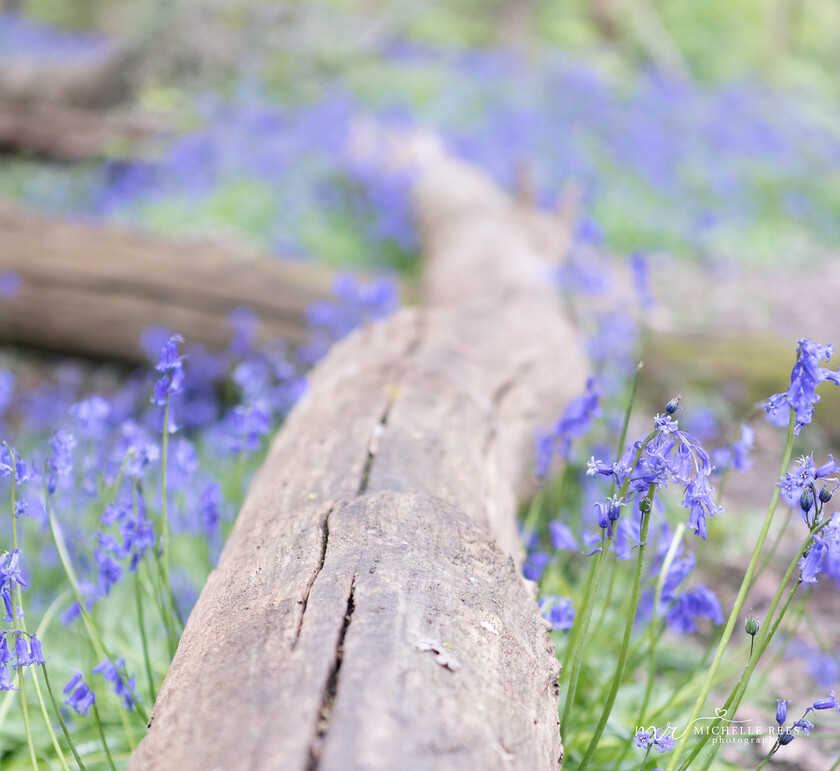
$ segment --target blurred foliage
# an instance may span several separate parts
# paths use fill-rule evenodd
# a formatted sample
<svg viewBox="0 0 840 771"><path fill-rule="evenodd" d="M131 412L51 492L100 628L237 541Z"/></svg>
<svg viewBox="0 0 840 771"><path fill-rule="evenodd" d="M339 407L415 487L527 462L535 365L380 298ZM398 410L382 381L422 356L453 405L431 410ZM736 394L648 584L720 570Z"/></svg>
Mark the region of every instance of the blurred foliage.
<svg viewBox="0 0 840 771"><path fill-rule="evenodd" d="M352 98L356 111L410 113L412 121L441 130L463 155L487 168L503 185L513 186L515 165L532 164L542 202L549 205L567 177L583 182L588 213L603 226L609 247L621 252L656 249L691 258L714 256L746 262L805 261L822 254L837 237L840 181L831 146L840 136L834 68L840 58L840 5L819 0L744 0L740 2L671 0L504 0L300 0L270 4L256 0L77 0L25 0L21 5L33 18L53 24L94 28L132 38L146 53L139 77L139 103L163 114L180 131L198 130L211 114L199 104L208 92L236 106L257 83L262 100L306 110L334 99ZM330 262L355 265L372 261L404 269L413 264L412 249L375 235L374 210L395 206L393 196L371 193L362 209L351 200L360 184L340 161L338 167L303 170L289 165L235 179L222 163L223 179L192 202L157 179L121 216L163 233L234 235L282 252L315 254ZM58 169L15 163L0 172L0 191L59 212L73 196L89 200L94 183L76 171L65 180ZM655 67L690 85L672 95L656 84ZM319 140L315 137L294 156L299 167L308 166ZM272 139L258 133L235 142L270 143ZM552 71L559 54L565 64Z"/></svg>

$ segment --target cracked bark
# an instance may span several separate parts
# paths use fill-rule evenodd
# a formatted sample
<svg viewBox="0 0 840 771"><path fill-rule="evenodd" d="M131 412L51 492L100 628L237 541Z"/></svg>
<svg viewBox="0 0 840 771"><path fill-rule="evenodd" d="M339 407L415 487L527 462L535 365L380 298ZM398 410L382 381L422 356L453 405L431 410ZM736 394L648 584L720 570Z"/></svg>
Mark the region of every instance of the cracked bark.
<svg viewBox="0 0 840 771"><path fill-rule="evenodd" d="M130 761L129 769L273 769L332 771L380 769L557 769L562 757L557 715L557 663L546 625L539 617L533 588L517 571L519 548L515 519L518 497L529 477L535 427L555 419L562 406L582 389L585 370L575 334L557 304L556 290L516 208L480 175L440 154L423 155L415 189L417 219L424 237L426 285L422 307L365 328L337 346L312 375L309 392L291 414L254 483L220 561L199 598L153 712L149 731Z"/></svg>

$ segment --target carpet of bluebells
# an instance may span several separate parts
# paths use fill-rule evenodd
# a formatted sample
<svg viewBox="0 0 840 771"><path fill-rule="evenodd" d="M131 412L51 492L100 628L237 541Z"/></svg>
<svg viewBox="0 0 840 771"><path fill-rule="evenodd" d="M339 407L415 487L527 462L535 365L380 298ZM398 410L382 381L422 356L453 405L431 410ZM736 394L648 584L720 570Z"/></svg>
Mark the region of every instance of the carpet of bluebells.
<svg viewBox="0 0 840 771"><path fill-rule="evenodd" d="M818 585L840 584L840 516L831 506L840 483L839 461L808 441L820 384L840 384L831 346L803 339L793 351L790 386L732 425L713 425L708 408L677 396L653 411L637 393L641 328L653 306L648 253L664 250L710 260L737 251L746 260L781 244L789 255L807 257L838 237L840 123L801 95L783 94L756 83L704 87L645 71L631 78L580 63L556 51L529 63L493 50L463 52L393 41L382 49L378 85L353 71L334 78L316 99L291 105L279 102L259 78L242 78L223 94L192 95L182 107L178 129L152 139L133 156L72 168L20 160L0 166L0 192L47 212L182 235L236 235L281 256L412 271L418 245L407 207L411 175L390 176L354 149L354 122L370 115L391 126L434 128L453 151L513 190L527 170L540 203L549 208L571 179L581 192L584 212L558 280L586 342L593 369L584 393L535 438L538 493L523 515L524 575L540 585L540 607L563 660L561 722L568 769L761 768L832 732L840 664L833 645L806 608ZM70 362L35 364L19 352L4 353L0 369L0 493L9 517L0 542L0 762L3 768L117 768L137 744L190 608L215 561L268 440L306 388L306 371L355 326L385 317L397 307L395 285L385 278L365 285L343 275L334 283L335 300L310 308L311 341L295 349L280 340L258 344L259 319L246 307L230 315L230 345L220 354L183 341L174 330L150 328L140 342L149 364L131 372ZM724 595L712 552L720 547L723 490L730 475L750 471L760 420L788 435L778 475L764 480L769 511L744 541L756 551L734 562L744 580L737 596ZM16 14L1 14L0 56L92 57L107 51L107 39L33 24ZM773 691L772 668L792 659L803 661L814 681L793 699ZM605 310L600 300L621 283L628 276L633 295ZM0 297L17 292L16 276L0 273ZM736 724L750 748L720 742ZM767 599L749 599L763 576L774 585ZM732 722L752 702L748 726Z"/></svg>
<svg viewBox="0 0 840 771"><path fill-rule="evenodd" d="M353 126L359 116L375 116L383 123L436 129L454 152L485 169L506 188L514 188L524 168L529 168L538 200L549 206L571 179L581 190L593 233L618 251L653 250L712 257L805 259L839 236L840 120L807 93L782 93L755 82L703 87L650 72L624 78L556 52L529 63L494 50L451 51L405 42L385 45L374 73L349 71L318 88L320 96L291 106L280 104L257 76L239 78L227 92L188 97L178 120L183 129L152 141L135 159L116 159L74 174L44 165L0 172L0 185L34 207L96 220L114 221L169 233L235 233L283 256L316 256L346 263L410 266L417 244L407 207L408 176L383 174L375 159L360 157L353 145ZM11 52L57 50L94 56L104 42L28 28L18 16L0 16L0 40L15 39Z"/></svg>

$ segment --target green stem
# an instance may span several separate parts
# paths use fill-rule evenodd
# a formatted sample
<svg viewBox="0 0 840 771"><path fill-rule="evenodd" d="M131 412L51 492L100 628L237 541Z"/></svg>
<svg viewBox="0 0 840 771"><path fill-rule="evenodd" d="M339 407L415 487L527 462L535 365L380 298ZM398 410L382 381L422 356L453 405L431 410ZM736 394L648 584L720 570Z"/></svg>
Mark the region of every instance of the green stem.
<svg viewBox="0 0 840 771"><path fill-rule="evenodd" d="M107 658L113 662L114 658L108 650L100 633L85 605L78 583L60 527L49 505L47 503L46 512L52 536L63 568L80 611L90 641L99 660ZM139 699L127 680L122 679L133 698L135 711L144 724L148 724L148 716L141 704Z"/></svg>
<svg viewBox="0 0 840 771"><path fill-rule="evenodd" d="M140 633L144 664L148 680L149 692L152 704L155 699L155 694L154 679L152 673L150 660L148 642L145 627L142 604L140 580L139 572L135 570L135 595L138 620L138 626Z"/></svg>
<svg viewBox="0 0 840 771"><path fill-rule="evenodd" d="M38 765L31 730L25 684L24 668L18 668L18 676L20 699L25 732L33 769L37 771ZM16 501L15 497L16 479L16 455L13 449L4 442L3 444L6 448L10 458L10 466L12 530L13 550L18 550L17 528L15 507ZM16 631L24 631L22 621L19 625L18 609L22 609L22 597L20 586L10 579L9 582L11 603L12 607L11 612L13 628Z"/></svg>
<svg viewBox="0 0 840 771"><path fill-rule="evenodd" d="M755 583L770 564L782 540L793 517L793 510L789 509L788 513L778 534L758 569L754 578Z"/></svg>
<svg viewBox="0 0 840 771"><path fill-rule="evenodd" d="M48 675L46 664L41 663L41 669L52 705L67 743L75 759L80 771L86 771L77 749L71 737L67 726L56 700Z"/></svg>
<svg viewBox="0 0 840 771"><path fill-rule="evenodd" d="M57 757L64 771L70 771L60 745L54 731L40 687L33 670L32 674L33 685L38 703L52 744L56 752Z"/></svg>
<svg viewBox="0 0 840 771"><path fill-rule="evenodd" d="M624 673L627 660L639 597L641 593L647 537L650 523L650 509L642 512L642 521L640 531L640 538L633 586L618 663L610 691L598 722L578 771L584 771L589 765L613 708ZM656 488L656 484L650 484L646 500L651 504Z"/></svg>
<svg viewBox="0 0 840 771"><path fill-rule="evenodd" d="M173 636L175 632L175 625L170 576L170 536L168 522L168 498L167 473L169 422L170 401L168 394L164 409L161 460L161 517L162 539L162 565L164 581L165 602ZM174 656L174 651L170 651Z"/></svg>
<svg viewBox="0 0 840 771"><path fill-rule="evenodd" d="M779 615L775 618L775 613L781 601L784 591L797 567L801 555L810 541L831 520L826 520L809 532L792 559L771 603L766 616L763 629L759 631L755 655L751 658L723 707L733 717L739 705L755 667L772 640L800 585L799 581L793 586ZM685 768L701 751L711 735L710 731L703 736L681 768ZM707 760L709 764L718 750L713 747L710 756ZM713 725L717 725L722 721L718 720Z"/></svg>
<svg viewBox="0 0 840 771"><path fill-rule="evenodd" d="M572 637L570 641L571 659L569 679L561 724L561 735L566 737L582 663L586 630L590 622L594 605L594 599L597 595L604 567L609 550L611 539L605 539L601 551L592 565L588 576L584 597L584 606L580 614L580 623L576 623L573 628Z"/></svg>
<svg viewBox="0 0 840 771"><path fill-rule="evenodd" d="M582 609L579 613L580 621L576 620L570 641L571 659L572 664L561 723L561 735L565 736L570 721L586 643L587 634L605 563L609 553L612 539L605 536L594 566L590 570ZM643 440L635 453L631 468L635 467L650 441L656 436L657 432L653 431ZM629 488L630 480L629 474L619 492L618 497L623 498Z"/></svg>
<svg viewBox="0 0 840 771"><path fill-rule="evenodd" d="M141 638L141 642L145 669L147 674L151 703L154 703L155 697L154 679L152 675L147 635L145 627L142 603L140 575L140 565L137 563L134 573L135 597L138 620L138 626ZM132 486L132 506L135 519L137 518L137 488L136 484Z"/></svg>
<svg viewBox="0 0 840 771"><path fill-rule="evenodd" d="M768 646L786 612L789 608L797 592L800 582L797 581L790 591L787 599L779 615L774 621L767 634L766 638L759 643L757 655L752 659L729 698L725 707L728 713L734 716L742 700L752 674L758 661ZM719 745L713 745L701 768L705 771L710 767L719 749ZM788 582L786 581L781 585L783 586ZM706 742L701 742L701 747Z"/></svg>
<svg viewBox="0 0 840 771"><path fill-rule="evenodd" d="M598 635L606 619L611 604L616 582L617 570L615 561L611 561L606 569L609 574L605 598L603 602L600 616L593 626L592 635Z"/></svg>
<svg viewBox="0 0 840 771"><path fill-rule="evenodd" d="M658 621L658 611L665 580L687 529L682 523L675 531L659 572L655 589L652 610L652 615L649 627L649 639L648 644L649 654L648 669L645 693L637 714L636 725L644 725L645 714L651 698L656 670L656 663L657 643L660 637L660 625ZM613 771L617 771L632 746L627 741Z"/></svg>
<svg viewBox="0 0 840 771"><path fill-rule="evenodd" d="M629 426L630 419L636 396L641 374L643 367L643 362L638 362L632 383L630 396L625 411L623 419L622 428L616 449L616 457L620 458L623 453Z"/></svg>
<svg viewBox="0 0 840 771"><path fill-rule="evenodd" d="M94 718L105 754L111 771L116 771L116 769L111 754L107 744L103 727L98 710L95 703L92 706Z"/></svg>
<svg viewBox="0 0 840 771"><path fill-rule="evenodd" d="M773 521L781 490L777 485L774 490L768 510L748 567L738 593L705 680L691 713L686 722L690 726L697 719L706 701L735 626L738 620L754 575L761 552ZM793 447L795 423L795 413L791 409L789 420L786 444L778 478L782 476L788 468ZM667 767L667 771L675 771L690 734L687 730L678 742Z"/></svg>
<svg viewBox="0 0 840 771"><path fill-rule="evenodd" d="M759 765L757 766L756 771L760 771L766 765L776 752L781 744L777 741L768 753L764 757L761 761Z"/></svg>

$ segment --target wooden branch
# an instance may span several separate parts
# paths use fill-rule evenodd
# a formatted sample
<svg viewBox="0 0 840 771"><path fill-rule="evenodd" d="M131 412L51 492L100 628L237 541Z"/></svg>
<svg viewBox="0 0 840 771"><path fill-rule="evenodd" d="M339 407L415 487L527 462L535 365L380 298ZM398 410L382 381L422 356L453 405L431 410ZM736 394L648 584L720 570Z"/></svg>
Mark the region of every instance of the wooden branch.
<svg viewBox="0 0 840 771"><path fill-rule="evenodd" d="M23 56L4 59L0 64L0 103L19 106L30 105L86 109L102 109L126 100L131 89L131 78L136 56L127 45L113 44L96 54L59 58L27 57Z"/></svg>
<svg viewBox="0 0 840 771"><path fill-rule="evenodd" d="M583 388L585 367L574 332L558 306L556 291L514 205L480 175L438 153L419 152L415 204L427 259L423 306L362 329L336 346L312 376L308 393L292 412L250 490L232 534L191 615L152 714L149 731L130 760L129 769L369 770L558 769L563 754L558 728L558 666L545 622L538 615L534 587L523 579L512 557L521 551L515 524L518 496L529 475L535 428L554 419L565 402Z"/></svg>
<svg viewBox="0 0 840 771"><path fill-rule="evenodd" d="M161 127L149 116L50 106L22 106L0 103L0 152L17 152L70 161L94 159L118 155L127 155L137 141L148 137Z"/></svg>
<svg viewBox="0 0 840 771"><path fill-rule="evenodd" d="M329 298L333 272L313 264L279 259L215 243L180 242L31 214L12 207L0 206L0 274L13 270L20 278L20 291L11 297L0 299L0 332L6 341L65 352L142 362L139 340L144 329L152 324L178 331L192 342L218 349L226 347L232 333L226 316L238 306L249 306L260 316L263 338L280 337L299 344L309 338L304 313L313 302Z"/></svg>

